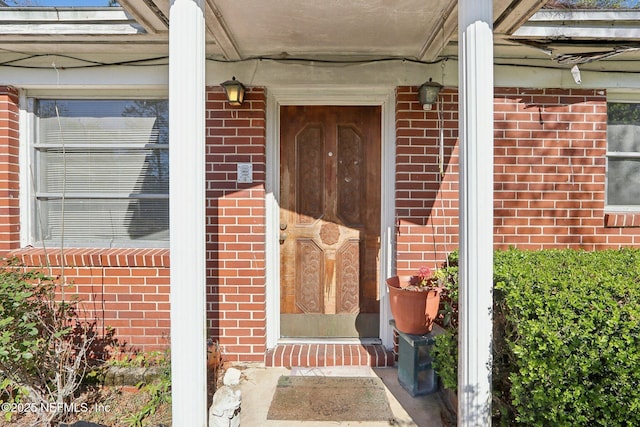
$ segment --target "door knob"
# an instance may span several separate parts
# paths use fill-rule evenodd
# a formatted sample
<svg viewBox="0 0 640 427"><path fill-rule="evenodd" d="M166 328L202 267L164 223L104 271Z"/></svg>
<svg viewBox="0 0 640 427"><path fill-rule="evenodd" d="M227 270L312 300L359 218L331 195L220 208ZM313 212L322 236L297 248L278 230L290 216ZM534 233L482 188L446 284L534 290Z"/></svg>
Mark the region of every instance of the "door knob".
<svg viewBox="0 0 640 427"><path fill-rule="evenodd" d="M279 240L280 244L283 244L287 237L287 233L283 233L285 232L281 233L280 234Z"/></svg>
<svg viewBox="0 0 640 427"><path fill-rule="evenodd" d="M280 230L284 230L283 231L287 229L288 224L284 223L280 223Z"/></svg>

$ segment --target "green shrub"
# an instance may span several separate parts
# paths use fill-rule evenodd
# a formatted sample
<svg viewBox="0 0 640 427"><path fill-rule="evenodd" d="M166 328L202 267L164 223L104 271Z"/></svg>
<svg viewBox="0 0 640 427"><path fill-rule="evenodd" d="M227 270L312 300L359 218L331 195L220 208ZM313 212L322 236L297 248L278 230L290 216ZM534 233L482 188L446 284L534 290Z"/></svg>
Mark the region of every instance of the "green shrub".
<svg viewBox="0 0 640 427"><path fill-rule="evenodd" d="M496 253L494 274L495 282L496 321L504 324L503 336L496 336L495 356L506 370L495 377L503 382L498 390L513 409L509 421L528 426L640 426L640 265L640 250L625 249L593 252L562 250L527 252L513 250Z"/></svg>
<svg viewBox="0 0 640 427"><path fill-rule="evenodd" d="M19 399L32 405L38 418L38 425L48 425L65 417L65 406L70 407L87 369L87 355L95 338L94 325L79 320L76 301L55 301L57 285L54 280L35 271L26 271L18 265L8 263L0 268L0 376L2 388L0 398L9 402ZM5 417L10 417L11 413L4 413Z"/></svg>
<svg viewBox="0 0 640 427"><path fill-rule="evenodd" d="M437 271L437 275L439 282L443 288L441 295L439 315L435 322L445 329L445 333L436 337L434 345L432 349L433 359L433 366L442 382L445 387L451 389L456 389L457 385L458 335L458 252L454 252L449 255L446 263Z"/></svg>
<svg viewBox="0 0 640 427"><path fill-rule="evenodd" d="M434 345L432 349L433 362L433 366L444 387L453 390L457 389L457 371L458 349L458 333L452 329L447 329L444 334L436 336Z"/></svg>
<svg viewBox="0 0 640 427"><path fill-rule="evenodd" d="M497 251L494 256L494 326L493 361L494 423L498 425L519 426L640 426L640 309L640 252L637 248L591 252L568 250L523 251L519 250ZM434 352L438 373L449 388L457 375L456 340L451 338L457 333L456 329L436 341Z"/></svg>
<svg viewBox="0 0 640 427"><path fill-rule="evenodd" d="M439 315L436 321L441 327L457 331L458 323L458 251L449 254L447 261L442 267L437 270L436 275L439 284L443 289L441 293Z"/></svg>

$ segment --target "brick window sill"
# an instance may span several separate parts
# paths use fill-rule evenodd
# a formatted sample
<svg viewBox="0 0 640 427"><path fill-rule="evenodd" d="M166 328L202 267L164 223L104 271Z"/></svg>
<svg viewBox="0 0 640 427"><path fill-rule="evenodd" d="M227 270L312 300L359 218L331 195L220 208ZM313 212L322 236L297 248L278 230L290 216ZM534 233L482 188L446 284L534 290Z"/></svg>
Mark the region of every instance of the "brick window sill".
<svg viewBox="0 0 640 427"><path fill-rule="evenodd" d="M608 228L636 228L640 227L640 213L634 212L611 212L605 213L604 222L604 226Z"/></svg>
<svg viewBox="0 0 640 427"><path fill-rule="evenodd" d="M40 267L49 265L58 267L62 265L73 267L170 267L169 250L164 248L65 248L63 252L58 248L24 248L9 252L7 258L16 257L23 263L28 266Z"/></svg>

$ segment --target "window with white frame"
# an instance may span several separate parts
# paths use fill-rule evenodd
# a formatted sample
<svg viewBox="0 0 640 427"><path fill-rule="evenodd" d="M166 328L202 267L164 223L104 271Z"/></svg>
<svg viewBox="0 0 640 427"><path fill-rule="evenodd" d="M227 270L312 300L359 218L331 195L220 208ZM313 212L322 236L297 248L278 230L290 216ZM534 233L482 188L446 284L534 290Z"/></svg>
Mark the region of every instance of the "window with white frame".
<svg viewBox="0 0 640 427"><path fill-rule="evenodd" d="M33 218L35 241L51 245L75 245L108 247L139 246L166 246L169 238L169 193L168 100L150 99L34 99L33 178L34 195Z"/></svg>
<svg viewBox="0 0 640 427"><path fill-rule="evenodd" d="M640 103L628 102L608 102L607 157L607 208L619 210L640 210Z"/></svg>

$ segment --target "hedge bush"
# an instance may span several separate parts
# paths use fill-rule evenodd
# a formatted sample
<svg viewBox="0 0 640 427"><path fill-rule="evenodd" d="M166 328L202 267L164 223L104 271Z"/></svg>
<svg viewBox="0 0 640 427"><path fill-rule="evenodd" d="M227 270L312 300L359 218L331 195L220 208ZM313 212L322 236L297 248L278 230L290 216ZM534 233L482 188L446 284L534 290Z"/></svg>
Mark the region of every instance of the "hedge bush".
<svg viewBox="0 0 640 427"><path fill-rule="evenodd" d="M513 426L640 426L640 249L623 249L591 252L568 250L523 251L518 250L496 251L494 259L494 353L493 376L495 424Z"/></svg>

